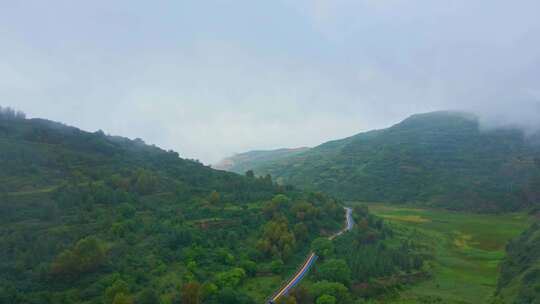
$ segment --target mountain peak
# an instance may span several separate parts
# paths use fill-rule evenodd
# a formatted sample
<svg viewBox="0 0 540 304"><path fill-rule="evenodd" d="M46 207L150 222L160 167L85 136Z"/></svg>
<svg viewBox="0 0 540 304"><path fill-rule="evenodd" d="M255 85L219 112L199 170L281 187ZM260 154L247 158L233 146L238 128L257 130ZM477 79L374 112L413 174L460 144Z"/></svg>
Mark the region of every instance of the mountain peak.
<svg viewBox="0 0 540 304"><path fill-rule="evenodd" d="M535 163L539 150L524 139L522 132L512 129L480 130L478 116L469 113L456 111L439 111L413 115L390 128L362 133L344 139L327 142L297 156L288 156L265 163L260 162L253 168L258 175L270 174L279 181L292 184L300 188L325 191L343 199L353 201L422 202L434 206L456 209L491 211L516 210L534 202L521 198L534 195L529 179L538 169ZM508 188L507 176L512 176L513 186Z"/></svg>

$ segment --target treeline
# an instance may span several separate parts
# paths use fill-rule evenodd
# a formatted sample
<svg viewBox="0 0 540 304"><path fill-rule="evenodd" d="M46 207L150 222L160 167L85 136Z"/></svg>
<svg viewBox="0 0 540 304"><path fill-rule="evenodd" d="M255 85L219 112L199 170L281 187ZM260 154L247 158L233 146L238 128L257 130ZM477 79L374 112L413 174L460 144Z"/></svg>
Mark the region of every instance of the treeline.
<svg viewBox="0 0 540 304"><path fill-rule="evenodd" d="M26 114L25 113L21 111L15 110L9 107L4 107L0 106L0 117L4 118L5 119L24 119L26 118Z"/></svg>

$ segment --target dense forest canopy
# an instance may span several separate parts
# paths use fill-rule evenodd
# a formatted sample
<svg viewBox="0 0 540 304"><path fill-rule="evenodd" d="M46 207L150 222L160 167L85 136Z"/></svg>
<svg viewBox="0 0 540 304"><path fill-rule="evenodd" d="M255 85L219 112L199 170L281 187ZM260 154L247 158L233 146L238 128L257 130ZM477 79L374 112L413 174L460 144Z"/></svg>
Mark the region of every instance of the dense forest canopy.
<svg viewBox="0 0 540 304"><path fill-rule="evenodd" d="M3 108L0 117L0 283L0 303L167 303L257 303L270 296L293 271L312 247L324 253L316 272L285 301L300 303L347 303L384 294L384 290L398 288L408 274L423 272L422 262L427 256L408 241L402 238L363 208L356 208L354 215L358 224L353 231L333 244L325 238L344 226L343 202L323 194L300 191L274 183L270 175L258 177L248 173L244 176L212 169L196 161L182 159L174 152L147 145L142 141L107 135L101 131L90 133L58 123L40 119L26 119L24 114Z"/></svg>
<svg viewBox="0 0 540 304"><path fill-rule="evenodd" d="M322 191L343 199L376 202L412 202L453 209L493 212L506 211L528 208L540 202L540 142L537 135L527 135L518 129L508 128L481 130L478 119L470 114L451 112L436 112L415 115L390 128L363 133L345 139L328 142L307 151L294 155L252 164L255 173L261 175L270 174L283 184L289 183L304 189Z"/></svg>

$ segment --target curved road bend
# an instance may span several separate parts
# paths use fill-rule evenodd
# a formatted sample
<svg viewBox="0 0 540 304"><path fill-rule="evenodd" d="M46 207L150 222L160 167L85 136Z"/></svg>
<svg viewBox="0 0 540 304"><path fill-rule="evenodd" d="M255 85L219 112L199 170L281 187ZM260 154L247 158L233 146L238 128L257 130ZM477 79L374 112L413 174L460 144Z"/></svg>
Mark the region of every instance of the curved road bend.
<svg viewBox="0 0 540 304"><path fill-rule="evenodd" d="M352 208L348 207L343 208L346 210L345 217L346 226L344 229L329 237L330 240L332 240L346 232L352 230L352 229L354 225L354 221L352 217Z"/></svg>
<svg viewBox="0 0 540 304"><path fill-rule="evenodd" d="M281 297L286 296L288 292L292 289L302 280L318 257L313 251L307 259L294 276L290 279L288 283L275 294L267 303L270 304L276 303ZM348 207L343 208L346 210L345 217L346 227L342 230L328 238L332 240L346 232L352 230L354 223L352 216L352 209Z"/></svg>

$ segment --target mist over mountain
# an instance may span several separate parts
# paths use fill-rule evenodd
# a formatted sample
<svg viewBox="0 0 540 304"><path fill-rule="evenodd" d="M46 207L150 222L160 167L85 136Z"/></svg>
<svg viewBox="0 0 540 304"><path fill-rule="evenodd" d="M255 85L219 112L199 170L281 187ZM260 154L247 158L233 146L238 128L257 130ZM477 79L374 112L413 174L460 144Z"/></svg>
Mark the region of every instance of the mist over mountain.
<svg viewBox="0 0 540 304"><path fill-rule="evenodd" d="M225 170L240 173L244 173L255 166L259 163L268 162L282 158L298 154L310 149L306 147L300 147L302 148L285 149L253 151L242 153L237 154L231 157L226 158L222 160L218 163L212 166L213 168L221 170Z"/></svg>
<svg viewBox="0 0 540 304"><path fill-rule="evenodd" d="M95 0L84 4L61 1L52 6L42 2L0 4L0 28L5 29L0 45L0 93L3 103L24 111L31 117L46 117L94 131L100 129L131 138L137 137L208 164L239 151L309 146L358 132L388 127L415 113L447 109L468 111L478 114L485 126L518 125L525 129L538 129L540 118L540 26L536 12L540 10L538 0L521 0L518 4L502 1L476 0L456 0L446 3L415 0L410 1L336 0L331 1L283 0L264 2L241 0L230 2L168 2L158 3Z"/></svg>
<svg viewBox="0 0 540 304"><path fill-rule="evenodd" d="M476 115L459 112L434 112L415 115L389 128L362 133L343 139L328 142L299 154L250 164L258 175L270 174L281 183L289 183L305 189L324 191L346 200L405 202L413 202L455 209L463 209L487 212L525 208L538 202L537 184L540 171L540 147L537 134L527 134L519 128L508 127L482 128Z"/></svg>

